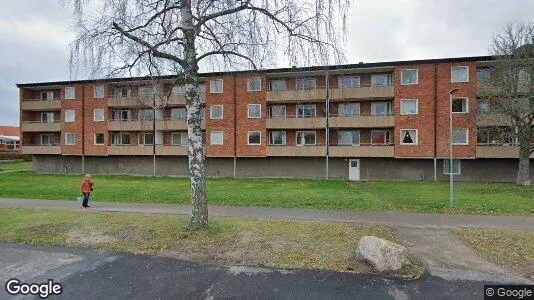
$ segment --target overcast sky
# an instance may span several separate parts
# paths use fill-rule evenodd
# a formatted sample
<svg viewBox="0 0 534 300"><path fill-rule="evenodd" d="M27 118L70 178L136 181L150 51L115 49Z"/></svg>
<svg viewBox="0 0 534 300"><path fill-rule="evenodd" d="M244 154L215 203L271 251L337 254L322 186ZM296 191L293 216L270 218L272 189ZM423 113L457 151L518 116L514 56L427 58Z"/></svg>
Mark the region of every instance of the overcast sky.
<svg viewBox="0 0 534 300"><path fill-rule="evenodd" d="M486 55L492 34L499 32L506 23L518 20L533 20L534 1L525 0L355 0L348 15L348 35L345 50L347 63L370 62L451 57ZM61 6L57 0L18 0L14 1L2 0L0 4L0 125L19 125L19 96L15 83L21 83L69 80L68 55L68 46L75 36L71 31L72 12Z"/></svg>

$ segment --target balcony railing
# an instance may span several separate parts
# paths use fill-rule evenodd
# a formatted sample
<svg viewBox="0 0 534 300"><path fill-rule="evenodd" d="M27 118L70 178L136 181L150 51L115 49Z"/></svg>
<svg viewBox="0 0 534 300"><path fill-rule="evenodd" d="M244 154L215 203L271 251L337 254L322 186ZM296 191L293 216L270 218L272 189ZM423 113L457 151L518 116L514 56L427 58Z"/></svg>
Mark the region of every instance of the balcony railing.
<svg viewBox="0 0 534 300"><path fill-rule="evenodd" d="M175 156L187 156L188 154L188 146L186 145L175 145L171 146L156 146L156 155Z"/></svg>
<svg viewBox="0 0 534 300"><path fill-rule="evenodd" d="M111 155L153 155L153 146L151 145L113 145L113 144L109 146L108 154Z"/></svg>
<svg viewBox="0 0 534 300"><path fill-rule="evenodd" d="M305 156L326 156L326 145L316 144L318 145L286 146L288 145L269 145L266 150L266 156L300 156L298 157Z"/></svg>
<svg viewBox="0 0 534 300"><path fill-rule="evenodd" d="M339 116L335 114L330 114L329 123L329 127L338 128L381 128L394 127L395 120L392 113L386 113L384 114L363 114L348 116Z"/></svg>
<svg viewBox="0 0 534 300"><path fill-rule="evenodd" d="M59 98L55 98L51 100L33 99L24 99L21 103L21 110L36 111L57 110L61 110L61 102Z"/></svg>
<svg viewBox="0 0 534 300"><path fill-rule="evenodd" d="M390 83L385 85L361 85L357 87L345 88L331 88L330 93L330 99L334 100L345 99L367 99L371 100L378 99L389 99L394 97L394 86Z"/></svg>
<svg viewBox="0 0 534 300"><path fill-rule="evenodd" d="M184 95L163 95L159 96L154 97L150 96L140 96L118 97L108 97L108 107L150 107L151 105L162 106L185 106L186 102L186 99ZM201 103L205 103L205 95L206 94L202 93L198 95Z"/></svg>
<svg viewBox="0 0 534 300"><path fill-rule="evenodd" d="M326 128L326 117L302 117L298 116L286 115L286 118L269 117L266 121L266 128L271 129L305 129Z"/></svg>
<svg viewBox="0 0 534 300"><path fill-rule="evenodd" d="M22 124L22 131L25 132L52 132L61 131L61 123L58 121L51 122L31 121L23 121Z"/></svg>
<svg viewBox="0 0 534 300"><path fill-rule="evenodd" d="M512 121L510 116L505 115L501 113L491 113L487 114L481 114L477 115L476 120L476 125L479 126L510 126L512 125Z"/></svg>
<svg viewBox="0 0 534 300"><path fill-rule="evenodd" d="M153 130L153 120L145 120L131 119L127 120L115 119L110 119L108 123L108 130L113 131L142 131ZM165 119L161 120L155 120L156 130L161 131L183 130L187 130L187 121L182 119ZM205 129L205 121L203 118L201 121L201 127Z"/></svg>
<svg viewBox="0 0 534 300"><path fill-rule="evenodd" d="M326 87L317 87L313 89L295 90L286 90L266 91L266 98L267 102L311 102L324 101L326 98Z"/></svg>
<svg viewBox="0 0 534 300"><path fill-rule="evenodd" d="M36 144L31 144L29 145L23 145L21 146L22 152L22 154L61 154L61 146L58 144L50 144L46 145Z"/></svg>
<svg viewBox="0 0 534 300"><path fill-rule="evenodd" d="M361 143L357 145L331 145L329 148L329 155L333 157L394 157L394 146L391 144L377 144L365 143Z"/></svg>

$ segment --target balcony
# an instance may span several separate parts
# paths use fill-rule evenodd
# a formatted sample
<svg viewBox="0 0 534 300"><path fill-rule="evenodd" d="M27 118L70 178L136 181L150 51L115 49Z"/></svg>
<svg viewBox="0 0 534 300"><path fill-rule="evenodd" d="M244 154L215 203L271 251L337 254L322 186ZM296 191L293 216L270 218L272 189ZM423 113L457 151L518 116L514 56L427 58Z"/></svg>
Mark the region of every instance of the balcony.
<svg viewBox="0 0 534 300"><path fill-rule="evenodd" d="M318 146L268 146L266 152L266 156L296 156L300 157L305 156L326 156L326 148L323 144Z"/></svg>
<svg viewBox="0 0 534 300"><path fill-rule="evenodd" d="M188 129L187 126L187 121L185 120L173 120L167 119L169 120L162 120L156 121L156 130L169 131L176 130L183 131ZM205 129L205 121L203 118L201 121L201 128Z"/></svg>
<svg viewBox="0 0 534 300"><path fill-rule="evenodd" d="M330 90L330 99L334 100L347 99L367 99L371 100L378 99L387 99L394 98L394 86L361 86L354 88L334 88Z"/></svg>
<svg viewBox="0 0 534 300"><path fill-rule="evenodd" d="M266 101L269 102L286 102L284 103L293 102L310 102L325 101L326 97L326 88L319 88L321 89L299 90L294 90L272 91L266 91Z"/></svg>
<svg viewBox="0 0 534 300"><path fill-rule="evenodd" d="M57 145L39 145L33 146L35 145L29 146L24 145L20 148L22 149L22 154L46 154L50 155L57 154L61 154L61 146Z"/></svg>
<svg viewBox="0 0 534 300"><path fill-rule="evenodd" d="M178 145L174 146L156 146L156 155L175 156L187 156L188 154L188 147L187 145L185 146Z"/></svg>
<svg viewBox="0 0 534 300"><path fill-rule="evenodd" d="M477 115L476 124L478 126L512 126L511 117L505 115L500 113L489 113L491 114Z"/></svg>
<svg viewBox="0 0 534 300"><path fill-rule="evenodd" d="M329 119L329 127L336 128L381 128L394 127L395 120L393 115L359 115L355 116L345 116L341 117L335 116L331 116Z"/></svg>
<svg viewBox="0 0 534 300"><path fill-rule="evenodd" d="M21 102L21 108L22 110L33 111L44 111L57 110L61 110L61 102L58 97L57 99L50 100L32 99L26 99Z"/></svg>
<svg viewBox="0 0 534 300"><path fill-rule="evenodd" d="M381 145L361 144L358 146L344 145L340 145L330 146L329 153L331 157L394 157L394 146L390 145Z"/></svg>
<svg viewBox="0 0 534 300"><path fill-rule="evenodd" d="M54 132L61 131L61 124L60 122L50 123L42 123L39 121L23 121L22 124L22 131L25 132Z"/></svg>
<svg viewBox="0 0 534 300"><path fill-rule="evenodd" d="M479 158L519 158L519 147L514 144L490 144L478 143L476 149L476 157ZM531 158L534 157L534 155L531 155Z"/></svg>
<svg viewBox="0 0 534 300"><path fill-rule="evenodd" d="M111 155L153 155L153 147L150 145L145 146L133 145L112 145L109 147L108 154Z"/></svg>
<svg viewBox="0 0 534 300"><path fill-rule="evenodd" d="M186 99L184 95L172 95L168 98L167 103L170 106L185 106L186 104ZM200 103L205 103L205 95L206 94L202 93L200 95L199 93Z"/></svg>
<svg viewBox="0 0 534 300"><path fill-rule="evenodd" d="M116 120L112 120L108 122L108 130L113 131L146 131L154 129L152 128L153 121L149 120L140 121L138 120L128 120L122 121Z"/></svg>
<svg viewBox="0 0 534 300"><path fill-rule="evenodd" d="M271 129L305 129L326 128L326 117L304 118L298 118L294 116L289 116L285 118L268 118L266 121L266 128Z"/></svg>

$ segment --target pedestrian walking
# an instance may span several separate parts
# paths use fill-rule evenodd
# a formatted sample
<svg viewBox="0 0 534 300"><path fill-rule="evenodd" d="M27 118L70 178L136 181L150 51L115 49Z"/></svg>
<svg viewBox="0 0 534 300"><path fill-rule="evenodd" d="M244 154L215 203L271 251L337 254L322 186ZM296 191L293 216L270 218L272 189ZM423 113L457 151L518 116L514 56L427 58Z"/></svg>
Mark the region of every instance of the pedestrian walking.
<svg viewBox="0 0 534 300"><path fill-rule="evenodd" d="M81 182L80 187L80 192L83 196L83 200L82 207L86 208L90 207L88 204L90 194L93 190L93 186L94 182L91 180L91 176L90 174L86 174Z"/></svg>

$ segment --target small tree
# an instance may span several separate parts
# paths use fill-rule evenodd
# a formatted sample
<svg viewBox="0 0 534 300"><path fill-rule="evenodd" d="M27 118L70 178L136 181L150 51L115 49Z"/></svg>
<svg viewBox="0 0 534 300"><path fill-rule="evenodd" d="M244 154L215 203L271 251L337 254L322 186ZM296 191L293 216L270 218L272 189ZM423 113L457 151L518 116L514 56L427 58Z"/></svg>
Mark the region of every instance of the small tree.
<svg viewBox="0 0 534 300"><path fill-rule="evenodd" d="M494 36L490 49L490 52L494 59L491 64L490 76L482 85L482 95L490 100L493 111L505 116L511 120L510 134L519 147L519 162L516 183L520 185L530 185L530 155L534 150L533 143L534 98L534 24L521 22L506 25L503 32Z"/></svg>
<svg viewBox="0 0 534 300"><path fill-rule="evenodd" d="M94 3L86 0L69 0L74 4L76 20L75 25L77 36L71 51L71 69L76 70L79 64L90 66L91 74L120 75L134 72L143 73L148 65L168 74L178 74L186 85L186 101L189 149L188 149L192 214L188 229L208 228L208 215L205 182L204 158L200 113L200 103L197 88L199 81L199 64L204 61L207 66L223 68L256 68L277 60L283 51L290 63L313 63L328 64L333 57L337 62L342 58L338 36L345 31L345 16L350 0L110 0Z"/></svg>

